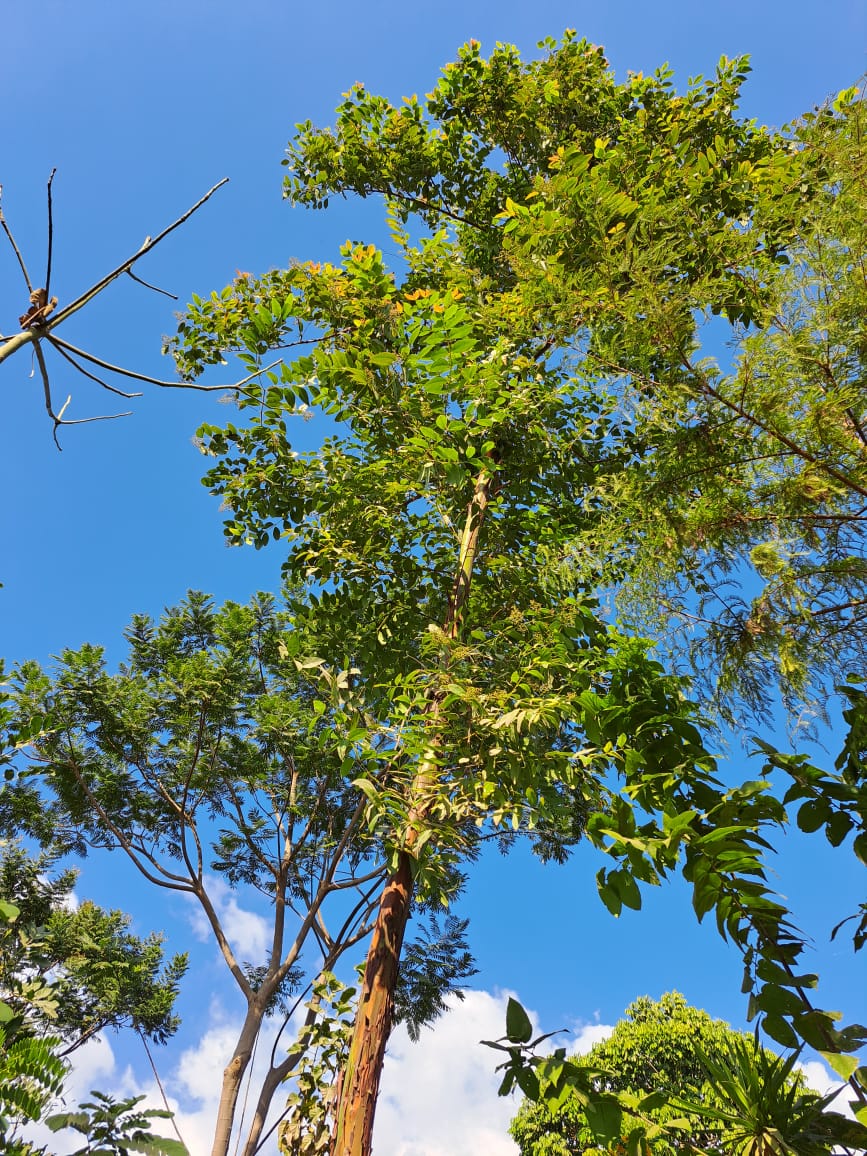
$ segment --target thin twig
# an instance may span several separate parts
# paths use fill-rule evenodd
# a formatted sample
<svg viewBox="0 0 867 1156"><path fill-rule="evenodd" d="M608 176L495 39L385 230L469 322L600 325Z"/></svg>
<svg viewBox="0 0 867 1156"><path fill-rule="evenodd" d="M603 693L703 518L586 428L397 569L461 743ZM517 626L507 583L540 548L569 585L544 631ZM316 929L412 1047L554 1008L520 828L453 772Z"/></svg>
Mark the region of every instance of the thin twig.
<svg viewBox="0 0 867 1156"><path fill-rule="evenodd" d="M53 238L52 184L57 168L53 168L47 182L47 204L48 226L47 263L45 283L46 300L50 299L50 284L52 268Z"/></svg>
<svg viewBox="0 0 867 1156"><path fill-rule="evenodd" d="M119 413L107 415L96 415L80 419L58 420L56 424L59 426L72 426L107 420L112 420L132 416L133 411L124 411ZM65 409L71 400L70 394L63 408Z"/></svg>
<svg viewBox="0 0 867 1156"><path fill-rule="evenodd" d="M148 282L134 274L131 269L127 269L126 273L132 280L158 293L166 296L175 301L179 300L178 296L168 291L162 289Z"/></svg>
<svg viewBox="0 0 867 1156"><path fill-rule="evenodd" d="M57 314L51 324L53 328L67 317L80 309L118 277L129 270L133 264L158 244L168 235L187 220L221 187L228 182L228 178L224 178L216 184L188 210L154 238L148 237L137 252L97 282Z"/></svg>
<svg viewBox="0 0 867 1156"><path fill-rule="evenodd" d="M14 251L26 283L28 293L32 293L33 289L31 281L21 253L16 243L7 223L1 207L0 208L0 223ZM0 185L0 196L2 196L2 185Z"/></svg>
<svg viewBox="0 0 867 1156"><path fill-rule="evenodd" d="M186 1146L177 1124L175 1116L170 1107L165 1090L146 1039L140 1028L137 1033L143 1045L152 1071L158 1087L165 1109L169 1114L172 1126L180 1142Z"/></svg>
<svg viewBox="0 0 867 1156"><path fill-rule="evenodd" d="M127 399L131 399L143 396L142 392L129 392L123 391L111 385L82 366L67 352L60 346L56 338L49 336L47 339L59 355L69 362L74 368L84 376L100 385L107 390Z"/></svg>
<svg viewBox="0 0 867 1156"><path fill-rule="evenodd" d="M255 378L281 364L280 359L258 370L236 383L216 385L203 385L190 382L162 380L117 366L76 347L51 334L50 339L52 343L102 368L126 377L158 386L162 388L188 389L206 392L237 390Z"/></svg>

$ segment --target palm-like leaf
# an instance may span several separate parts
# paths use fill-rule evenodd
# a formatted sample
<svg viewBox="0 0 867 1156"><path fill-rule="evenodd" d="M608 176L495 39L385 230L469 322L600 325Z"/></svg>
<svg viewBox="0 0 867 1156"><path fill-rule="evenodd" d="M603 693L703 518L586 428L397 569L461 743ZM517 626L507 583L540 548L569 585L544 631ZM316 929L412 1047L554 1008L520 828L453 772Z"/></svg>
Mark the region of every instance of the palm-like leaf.
<svg viewBox="0 0 867 1156"><path fill-rule="evenodd" d="M754 1040L745 1038L728 1042L723 1056L718 1058L703 1057L713 1094L705 1103L682 1103L681 1107L727 1125L722 1148L735 1156L818 1156L829 1153L841 1145L857 1149L867 1148L867 1128L828 1109L837 1092L823 1096L807 1090L796 1068L800 1050L782 1058L764 1049Z"/></svg>

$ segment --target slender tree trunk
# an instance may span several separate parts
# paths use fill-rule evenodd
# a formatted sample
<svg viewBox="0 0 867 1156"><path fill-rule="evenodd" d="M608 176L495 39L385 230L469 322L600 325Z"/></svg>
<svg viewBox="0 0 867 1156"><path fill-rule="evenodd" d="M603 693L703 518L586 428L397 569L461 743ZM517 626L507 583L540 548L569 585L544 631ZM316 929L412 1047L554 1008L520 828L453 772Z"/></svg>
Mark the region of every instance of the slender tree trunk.
<svg viewBox="0 0 867 1156"><path fill-rule="evenodd" d="M262 1023L262 1012L255 1004L250 1004L231 1060L224 1070L211 1156L228 1156L241 1082L250 1062L254 1045Z"/></svg>
<svg viewBox="0 0 867 1156"><path fill-rule="evenodd" d="M260 1145L260 1139L275 1091L291 1071L293 1065L289 1062L270 1068L264 1079L255 1111L248 1132L243 1152L244 1156L254 1156Z"/></svg>
<svg viewBox="0 0 867 1156"><path fill-rule="evenodd" d="M274 1066L272 1052L272 1064L264 1078L243 1151L243 1156L255 1156L262 1143L262 1134L274 1094L279 1085L287 1079L298 1065L302 1057L302 1051L294 1049L281 1063ZM315 1006L309 1007L303 1026L298 1036L297 1045L305 1045L305 1041L309 1041L310 1030L317 1018L319 1007L317 1000ZM334 960L330 959L326 961L326 967L330 968Z"/></svg>
<svg viewBox="0 0 867 1156"><path fill-rule="evenodd" d="M395 990L403 941L414 889L412 857L413 834L411 830L396 867L385 884L366 962L349 1054L338 1086L330 1156L370 1156L375 1112L386 1045L392 1024ZM476 479L473 496L469 503L444 628L450 639L458 638L469 591L482 527L495 471L483 469ZM415 820L425 819L425 792L438 773L435 757L422 761L410 792L410 817ZM435 727L439 712L439 698L431 697L427 715ZM434 734L430 752L435 756L440 740Z"/></svg>

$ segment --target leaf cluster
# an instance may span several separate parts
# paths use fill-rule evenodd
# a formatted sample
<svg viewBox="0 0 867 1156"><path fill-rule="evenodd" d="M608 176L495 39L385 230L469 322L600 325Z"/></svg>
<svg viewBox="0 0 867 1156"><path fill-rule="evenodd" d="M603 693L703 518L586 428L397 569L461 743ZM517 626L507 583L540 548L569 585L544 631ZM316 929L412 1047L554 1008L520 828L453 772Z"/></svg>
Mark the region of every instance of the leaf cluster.
<svg viewBox="0 0 867 1156"><path fill-rule="evenodd" d="M35 986L50 979L50 998L40 1016L52 1033L61 1035L68 1051L107 1027L127 1026L161 1044L175 1032L179 1022L172 1009L187 964L183 953L163 962L163 935L153 933L144 940L128 932L130 918L118 911L106 912L90 901L71 903L75 872L66 871L50 876L55 857L46 852L34 857L13 842L0 848L0 889L19 910L18 920L0 929L0 991L14 1005L24 998L32 1016L39 1016L43 1001L35 999Z"/></svg>

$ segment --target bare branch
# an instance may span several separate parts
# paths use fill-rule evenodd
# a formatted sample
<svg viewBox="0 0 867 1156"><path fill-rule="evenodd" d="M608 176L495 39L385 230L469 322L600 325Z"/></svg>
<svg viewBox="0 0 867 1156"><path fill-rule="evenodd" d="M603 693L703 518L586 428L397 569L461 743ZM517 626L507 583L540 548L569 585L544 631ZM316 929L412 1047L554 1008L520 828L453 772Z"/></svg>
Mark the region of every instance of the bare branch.
<svg viewBox="0 0 867 1156"><path fill-rule="evenodd" d="M198 900L212 929L219 948L225 962L248 1004L253 998L254 992L243 970L238 961L226 935L218 914L201 878L194 881L190 889Z"/></svg>
<svg viewBox="0 0 867 1156"><path fill-rule="evenodd" d="M50 385L47 368L39 340L34 339L33 344L43 383L46 410L53 423L53 439L58 450L62 452L57 436L57 427L85 424L97 421L112 420L131 415L131 411L126 411L118 414L106 415L97 415L80 419L64 419L63 415L72 399L71 393L66 399L58 414L54 414Z"/></svg>
<svg viewBox="0 0 867 1156"><path fill-rule="evenodd" d="M133 264L158 244L168 235L187 220L220 188L228 182L228 178L224 178L216 184L188 210L155 237L147 237L139 250L92 286L57 314L52 323L52 328L80 309L116 279L123 274L129 271Z"/></svg>
<svg viewBox="0 0 867 1156"><path fill-rule="evenodd" d="M37 338L38 334L30 329L25 329L5 339L0 347L0 362L5 360L25 344L33 342Z"/></svg>
<svg viewBox="0 0 867 1156"><path fill-rule="evenodd" d="M52 184L57 168L53 168L48 179L47 186L47 214L48 218L47 231L47 262L45 284L46 299L50 299L50 284L52 268L53 240L53 217L52 194Z"/></svg>
<svg viewBox="0 0 867 1156"><path fill-rule="evenodd" d="M133 843L112 820L82 775L73 749L70 748L65 765L70 769L78 786L120 847L143 877L156 886L169 890L197 894L190 882L168 870L154 858L140 844L137 848ZM140 855L144 856L153 869L153 873L141 860ZM36 753L39 758L38 747Z"/></svg>
<svg viewBox="0 0 867 1156"><path fill-rule="evenodd" d="M208 392L238 390L250 381L271 370L281 363L279 359L247 376L236 383L216 385L202 385L190 382L162 380L115 365L84 351L57 337L52 332L49 337L52 343L102 368L126 377L158 386L162 388L187 389Z"/></svg>
<svg viewBox="0 0 867 1156"><path fill-rule="evenodd" d="M119 413L104 415L95 415L81 419L57 420L55 426L73 426L101 421L114 420L131 416L133 411L123 411ZM69 395L61 413L71 401L71 395ZM59 445L57 449L62 449ZM56 435L55 442L57 442Z"/></svg>
<svg viewBox="0 0 867 1156"><path fill-rule="evenodd" d="M49 379L43 353L38 341L34 341L34 347L41 374L43 384L45 404L46 409L49 416L55 423L55 430L58 419L53 410Z"/></svg>
<svg viewBox="0 0 867 1156"><path fill-rule="evenodd" d="M683 355L681 360L701 391L737 415L750 425L760 430L786 447L796 457L809 462L820 470L841 483L845 488L858 494L862 497L867 497L867 488L857 483L853 477L842 472L817 456L806 447L797 443L776 426L772 426L765 418L749 410L743 405L727 397L711 384L710 379L695 367L688 356Z"/></svg>
<svg viewBox="0 0 867 1156"><path fill-rule="evenodd" d="M2 206L0 206L0 225L5 233L12 247L24 277L29 294L33 292L33 287L21 253L9 228L2 210ZM2 185L0 185L0 196L2 196Z"/></svg>
<svg viewBox="0 0 867 1156"><path fill-rule="evenodd" d="M184 860L191 877L195 876L201 884L203 877L203 855L195 821L195 814L198 804L188 809L189 792L192 778L196 770L201 753L206 723L206 711L203 705L200 710L199 724L197 728L196 742L192 760L185 776L181 802L177 809L180 818L181 838L181 847ZM187 848L187 828L191 829L197 852L197 869L193 868Z"/></svg>
<svg viewBox="0 0 867 1156"><path fill-rule="evenodd" d="M56 338L48 335L47 339L59 355L69 362L81 374L109 391L127 399L131 399L143 396L142 392L129 392L123 391L109 384L83 367L67 352L61 347Z"/></svg>
<svg viewBox="0 0 867 1156"><path fill-rule="evenodd" d="M131 269L127 269L126 273L132 280L145 287L150 289L155 292L166 296L175 301L179 300L178 296L168 291L162 289L148 282L134 274Z"/></svg>

